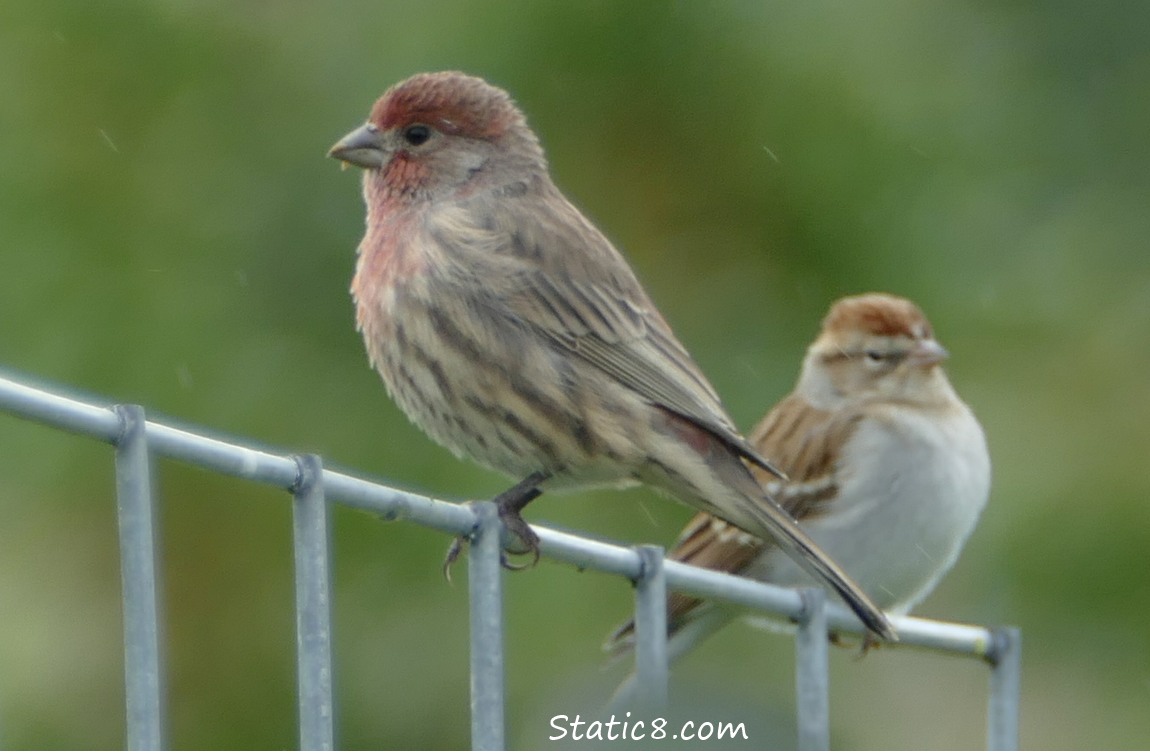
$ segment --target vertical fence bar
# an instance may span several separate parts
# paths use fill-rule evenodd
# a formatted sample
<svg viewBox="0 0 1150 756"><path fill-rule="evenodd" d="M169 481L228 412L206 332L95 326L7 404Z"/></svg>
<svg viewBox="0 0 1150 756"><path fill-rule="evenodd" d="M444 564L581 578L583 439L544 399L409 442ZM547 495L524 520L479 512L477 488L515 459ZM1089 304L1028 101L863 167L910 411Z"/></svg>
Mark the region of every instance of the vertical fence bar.
<svg viewBox="0 0 1150 756"><path fill-rule="evenodd" d="M996 628L993 632L994 651L991 657L992 667L988 708L988 725L987 742L989 750L1017 750L1019 746L1020 701L1021 691L1021 631L1016 627Z"/></svg>
<svg viewBox="0 0 1150 756"><path fill-rule="evenodd" d="M164 675L161 657L158 598L156 528L144 410L139 405L116 405L115 410L123 425L116 443L115 464L123 594L125 683L127 746L129 750L159 750L164 748Z"/></svg>
<svg viewBox="0 0 1150 756"><path fill-rule="evenodd" d="M641 574L636 583L635 600L635 657L639 707L645 714L658 713L666 708L668 701L668 684L669 678L667 644L667 592L664 565L664 548L652 545L643 545L635 547L642 564Z"/></svg>
<svg viewBox="0 0 1150 756"><path fill-rule="evenodd" d="M330 512L324 492L322 459L316 455L301 455L295 459L299 467L299 478L293 490L293 522L296 601L298 691L300 750L332 750L334 746L334 722L330 590Z"/></svg>
<svg viewBox="0 0 1150 756"><path fill-rule="evenodd" d="M804 611L796 638L796 699L798 734L798 747L802 750L828 750L830 746L829 731L829 645L825 594L820 588L801 589Z"/></svg>
<svg viewBox="0 0 1150 756"><path fill-rule="evenodd" d="M286 460L271 453L145 421L143 407L117 404L118 431L106 407L87 404L16 383L0 374L0 410L65 430L114 442L123 594L127 746L134 751L165 748L165 675L160 624L157 513L152 491L150 447L159 453L234 476L284 485ZM329 549L329 510L325 502L322 463L316 456L298 458L299 479L294 487L300 681L301 746L306 749L332 748L333 735ZM504 672L501 556L502 527L494 503L481 503L474 506L478 521L470 555L472 742L474 748L497 749L505 747ZM1014 627L990 630L989 648L954 635L955 627L919 620L918 639L910 645L954 651L987 659L992 666L988 700L987 745L994 750L1019 748L1021 679L1021 632ZM829 747L827 610L821 591L803 591L805 611L796 642L796 683L800 748L808 749ZM643 572L636 583L636 677L648 705L663 706L667 699L666 580L662 548L637 546ZM362 485L362 490L341 488L349 503L373 511L391 511L397 499L408 498L403 506L424 516L411 518L430 527L443 528L449 517L426 514L427 499L346 476L337 477ZM580 547L596 546L613 555L596 554L591 568L631 575L634 565L620 548L582 541ZM374 487L386 493L382 498L363 493ZM570 542L563 548L575 554Z"/></svg>
<svg viewBox="0 0 1150 756"><path fill-rule="evenodd" d="M478 518L477 526L469 551L470 643L471 687L471 721L472 749L477 750L505 750L503 608L501 562L503 530L496 505L491 502L479 502L473 505Z"/></svg>

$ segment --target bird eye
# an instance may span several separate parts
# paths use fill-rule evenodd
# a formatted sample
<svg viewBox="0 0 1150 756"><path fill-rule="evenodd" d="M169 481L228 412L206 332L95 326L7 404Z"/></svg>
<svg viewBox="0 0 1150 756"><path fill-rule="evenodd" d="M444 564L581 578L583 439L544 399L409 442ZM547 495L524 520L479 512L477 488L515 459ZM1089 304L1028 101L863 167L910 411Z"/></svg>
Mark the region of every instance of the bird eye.
<svg viewBox="0 0 1150 756"><path fill-rule="evenodd" d="M881 363L884 359L884 354L876 350L870 350L864 353L869 363L870 362L874 364Z"/></svg>
<svg viewBox="0 0 1150 756"><path fill-rule="evenodd" d="M431 130L428 126L421 124L414 124L405 128L402 133L403 138L412 146L419 146L426 142L431 136Z"/></svg>

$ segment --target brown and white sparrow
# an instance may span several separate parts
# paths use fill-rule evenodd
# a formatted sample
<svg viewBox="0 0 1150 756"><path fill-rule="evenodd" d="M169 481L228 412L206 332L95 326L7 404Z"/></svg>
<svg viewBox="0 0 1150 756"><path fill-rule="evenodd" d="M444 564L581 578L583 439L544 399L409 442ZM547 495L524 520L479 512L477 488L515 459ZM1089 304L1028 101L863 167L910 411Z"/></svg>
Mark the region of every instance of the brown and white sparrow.
<svg viewBox="0 0 1150 756"><path fill-rule="evenodd" d="M755 473L767 490L888 614L905 614L928 594L956 560L989 497L990 463L984 434L976 418L952 388L940 363L949 355L935 339L929 321L913 302L886 294L867 294L837 300L824 320L821 333L808 350L796 388L767 414L748 438L752 444L790 476L786 481L760 470ZM787 586L813 586L812 580L773 546L705 513L691 519L669 556L678 561ZM684 594L672 594L668 599L669 632L673 637L690 625L712 626L689 644L694 645L735 615L717 616L714 605ZM629 621L607 640L608 651L628 646L633 627Z"/></svg>

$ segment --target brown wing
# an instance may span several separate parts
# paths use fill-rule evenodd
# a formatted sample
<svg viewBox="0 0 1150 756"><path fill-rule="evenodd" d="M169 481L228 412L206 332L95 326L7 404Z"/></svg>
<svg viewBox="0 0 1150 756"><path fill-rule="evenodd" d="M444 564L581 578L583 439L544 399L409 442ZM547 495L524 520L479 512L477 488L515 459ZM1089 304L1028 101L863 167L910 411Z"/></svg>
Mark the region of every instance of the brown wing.
<svg viewBox="0 0 1150 756"><path fill-rule="evenodd" d="M651 402L708 431L743 458L768 470L772 465L743 438L727 414L716 393L644 291L628 265L611 243L560 194L546 177L538 177L539 184L532 192L506 192L497 203L482 206L465 202L453 210L441 210L428 233L445 251L444 259L460 266L460 281L483 271L482 287L494 295L487 301L505 310L505 315L534 327L579 359L585 360Z"/></svg>
<svg viewBox="0 0 1150 756"><path fill-rule="evenodd" d="M749 441L760 453L774 461L789 476L785 482L761 470L755 470L757 479L784 510L799 521L819 515L838 490L836 461L841 450L857 428L861 415L855 412L832 412L815 408L793 392L775 406L750 433Z"/></svg>

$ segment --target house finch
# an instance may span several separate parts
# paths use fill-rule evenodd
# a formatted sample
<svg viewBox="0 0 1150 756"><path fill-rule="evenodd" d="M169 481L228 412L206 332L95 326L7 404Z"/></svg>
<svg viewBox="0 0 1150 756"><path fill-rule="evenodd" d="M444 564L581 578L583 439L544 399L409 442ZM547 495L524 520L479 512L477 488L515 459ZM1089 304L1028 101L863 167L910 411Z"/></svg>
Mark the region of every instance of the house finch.
<svg viewBox="0 0 1150 756"><path fill-rule="evenodd" d="M749 437L754 447L789 470L793 478L783 481L764 471L757 476L780 505L799 520L814 541L840 562L888 613L904 614L922 600L954 563L987 501L990 483L990 462L984 435L978 421L952 388L940 364L947 356L920 309L910 301L883 293L844 298L833 305L806 357L796 389L769 412ZM705 513L689 522L669 556L678 561L788 586L809 585L809 579L771 545ZM682 594L672 594L668 602L669 634L685 636L675 655L683 653L726 622L700 619L728 620L736 613ZM628 644L632 626L628 622L608 639L608 651ZM693 624L700 633L685 632Z"/></svg>
<svg viewBox="0 0 1150 756"><path fill-rule="evenodd" d="M771 465L739 435L713 389L671 331L616 248L554 187L538 140L507 93L478 78L449 72L416 75L390 88L374 105L367 123L348 134L329 151L330 156L365 169L363 187L368 216L351 289L368 354L396 402L416 425L449 450L523 481L496 499L505 526L538 558L537 538L519 513L543 488L646 483L764 538L770 538L840 594L872 630L889 638L894 632L879 609L765 494L742 460L771 471Z"/></svg>

